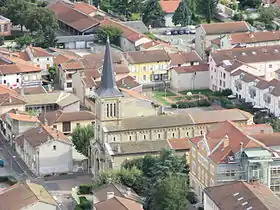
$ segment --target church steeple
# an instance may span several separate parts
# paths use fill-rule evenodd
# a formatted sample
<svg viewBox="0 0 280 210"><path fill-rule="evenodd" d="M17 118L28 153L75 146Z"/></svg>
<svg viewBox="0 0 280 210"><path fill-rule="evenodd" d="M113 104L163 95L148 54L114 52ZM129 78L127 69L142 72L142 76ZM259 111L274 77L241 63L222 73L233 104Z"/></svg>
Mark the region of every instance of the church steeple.
<svg viewBox="0 0 280 210"><path fill-rule="evenodd" d="M102 71L101 82L99 87L96 92L97 95L102 98L108 98L121 97L122 95L116 84L115 78L113 64L110 49L110 43L109 38L107 38L105 54L104 59L103 67Z"/></svg>

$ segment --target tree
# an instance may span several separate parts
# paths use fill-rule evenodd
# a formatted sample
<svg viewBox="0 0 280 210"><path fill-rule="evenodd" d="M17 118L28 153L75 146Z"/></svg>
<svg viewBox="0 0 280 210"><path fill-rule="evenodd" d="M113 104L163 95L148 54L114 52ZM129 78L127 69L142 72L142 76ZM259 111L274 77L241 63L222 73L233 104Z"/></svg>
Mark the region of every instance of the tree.
<svg viewBox="0 0 280 210"><path fill-rule="evenodd" d="M154 28L159 27L163 27L165 24L165 15L160 5L158 0L147 0L144 5L143 8L142 15L143 13L142 19L145 24Z"/></svg>
<svg viewBox="0 0 280 210"><path fill-rule="evenodd" d="M117 13L120 14L124 14L125 17L129 19L131 18L133 12L134 13L139 13L141 8L142 2L141 0L114 0L112 3L112 10Z"/></svg>
<svg viewBox="0 0 280 210"><path fill-rule="evenodd" d="M54 81L55 79L56 74L57 70L55 66L51 66L51 68L50 66L48 70L49 74L49 77L51 81Z"/></svg>
<svg viewBox="0 0 280 210"><path fill-rule="evenodd" d="M159 180L156 185L153 191L152 192L152 197L149 207L148 205L148 209L155 210L174 210L172 209L181 210L186 210L187 208L188 203L187 196L188 190L188 186L187 182L186 175L174 175L170 174L163 179L164 180Z"/></svg>
<svg viewBox="0 0 280 210"><path fill-rule="evenodd" d="M94 136L94 132L93 127L92 125L88 125L84 127L78 126L76 127L72 134L72 141L75 146L76 149L81 153L86 156L88 156L88 150L90 146L90 141Z"/></svg>
<svg viewBox="0 0 280 210"><path fill-rule="evenodd" d="M186 0L182 0L179 5L172 17L172 22L176 25L186 26L190 24L191 16L192 18L192 13L190 9L188 7L187 2Z"/></svg>
<svg viewBox="0 0 280 210"><path fill-rule="evenodd" d="M96 35L97 33L98 40L103 43L106 43L107 37L109 37L110 41L115 44L118 45L119 43L119 39L123 32L122 31L122 30L116 27L108 26L100 26L97 30Z"/></svg>
<svg viewBox="0 0 280 210"><path fill-rule="evenodd" d="M28 35L24 35L24 36L19 37L15 39L16 44L20 47L18 48L22 48L24 47L31 44L33 40L33 39L32 37Z"/></svg>
<svg viewBox="0 0 280 210"><path fill-rule="evenodd" d="M269 8L264 8L260 9L260 12L259 21L264 23L267 24L272 24L270 23L274 20L275 16L274 11Z"/></svg>
<svg viewBox="0 0 280 210"><path fill-rule="evenodd" d="M217 12L217 8L218 0L198 0L197 3L197 11L206 18L207 23L210 23L212 19L213 19Z"/></svg>
<svg viewBox="0 0 280 210"><path fill-rule="evenodd" d="M259 8L261 6L262 0L242 0L241 2L240 0L239 6L241 9L254 8Z"/></svg>

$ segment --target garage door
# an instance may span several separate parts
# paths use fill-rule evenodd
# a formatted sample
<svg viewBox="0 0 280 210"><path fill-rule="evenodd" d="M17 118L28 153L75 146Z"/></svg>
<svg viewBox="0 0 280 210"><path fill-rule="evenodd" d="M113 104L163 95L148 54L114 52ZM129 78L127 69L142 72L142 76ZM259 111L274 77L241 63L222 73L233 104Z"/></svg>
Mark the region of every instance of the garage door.
<svg viewBox="0 0 280 210"><path fill-rule="evenodd" d="M76 49L85 49L86 48L85 44L86 45L84 41L79 41L81 42L76 42Z"/></svg>
<svg viewBox="0 0 280 210"><path fill-rule="evenodd" d="M75 42L68 42L70 43L66 44L66 48L69 49L75 49Z"/></svg>

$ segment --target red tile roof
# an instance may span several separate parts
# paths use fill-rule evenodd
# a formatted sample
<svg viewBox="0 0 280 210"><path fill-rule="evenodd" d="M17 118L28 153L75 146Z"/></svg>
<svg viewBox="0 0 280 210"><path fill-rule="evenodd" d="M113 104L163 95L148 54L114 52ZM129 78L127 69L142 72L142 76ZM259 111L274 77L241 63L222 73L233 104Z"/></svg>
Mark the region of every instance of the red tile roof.
<svg viewBox="0 0 280 210"><path fill-rule="evenodd" d="M182 0L162 0L159 2L161 7L164 12L169 13L174 13L178 7L181 1Z"/></svg>
<svg viewBox="0 0 280 210"><path fill-rule="evenodd" d="M30 46L27 48L30 50L34 57L50 57L53 56L44 49L40 47L36 47Z"/></svg>
<svg viewBox="0 0 280 210"><path fill-rule="evenodd" d="M189 142L189 138L177 138L179 139L171 138L173 139L169 139L168 141L172 149L177 150L189 150L190 148Z"/></svg>
<svg viewBox="0 0 280 210"><path fill-rule="evenodd" d="M232 22L227 22L217 23L205 24L201 24L201 26L204 30L207 35L216 34L225 34L232 33L245 32L249 31L249 27L247 23L244 21L236 21Z"/></svg>
<svg viewBox="0 0 280 210"><path fill-rule="evenodd" d="M64 23L81 32L82 32L99 24L100 22L99 20L93 17L90 17L83 13L78 10L75 9L73 5L66 3L62 1L58 1L48 6L49 9L54 12L58 20Z"/></svg>
<svg viewBox="0 0 280 210"><path fill-rule="evenodd" d="M75 2L74 4L74 8L81 12L85 13L86 14L90 14L98 10L95 6L87 4L88 3L82 2Z"/></svg>
<svg viewBox="0 0 280 210"><path fill-rule="evenodd" d="M169 65L181 65L192 62L200 62L202 60L199 55L198 55L196 51L192 51L190 52L181 52L173 53L169 53L169 55L171 59L171 64Z"/></svg>
<svg viewBox="0 0 280 210"><path fill-rule="evenodd" d="M122 36L126 38L130 41L134 43L138 40L145 37L148 38L143 34L142 34L131 28L113 20L106 18L108 19L103 20L100 25L103 26L110 26L118 28L123 32L122 35Z"/></svg>
<svg viewBox="0 0 280 210"><path fill-rule="evenodd" d="M209 198L210 198L219 209L233 210L240 209L257 209L262 210L266 209L273 210L278 210L280 201L279 197L275 194L266 186L256 182L251 183L247 183L242 181L235 181L237 182L232 182L222 185L215 186L211 187L207 187L204 191Z"/></svg>
<svg viewBox="0 0 280 210"><path fill-rule="evenodd" d="M205 135L205 139L210 150L209 158L213 160L217 164L221 163L225 163L228 161L227 157L231 154L235 153L239 151L241 142L242 142L244 148L248 148L261 147L265 146L264 144L251 138L233 123L229 121L225 121L211 127L207 134ZM204 137L202 136L191 139L192 142L198 146ZM219 144L223 141L225 141L225 138L228 138L228 145L224 146L224 144Z"/></svg>
<svg viewBox="0 0 280 210"><path fill-rule="evenodd" d="M174 70L178 73L191 73L198 72L209 71L209 65L207 64L201 64L199 65L187 66L173 67Z"/></svg>

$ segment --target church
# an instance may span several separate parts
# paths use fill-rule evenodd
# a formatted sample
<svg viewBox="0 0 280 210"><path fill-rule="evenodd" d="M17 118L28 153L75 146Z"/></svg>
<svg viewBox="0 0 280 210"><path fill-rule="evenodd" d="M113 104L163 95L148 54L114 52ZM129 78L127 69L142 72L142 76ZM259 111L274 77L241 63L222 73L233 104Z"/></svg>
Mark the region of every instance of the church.
<svg viewBox="0 0 280 210"><path fill-rule="evenodd" d="M111 169L120 169L124 163L131 158L142 157L147 154L153 154L163 148L170 148L168 144L169 139L191 138L196 136L200 136L207 132L207 128L214 124L228 120L241 125L248 124L253 124L253 115L238 109L217 110L209 111L196 111L184 112L177 114L163 114L159 112L153 112L153 115L145 116L139 116L139 109L133 104L123 103L125 96L123 91L119 90L116 84L115 77L110 49L110 44L108 39L106 45L103 68L100 85L97 89L94 97L96 113L95 132L95 136L91 141L89 166L93 175L97 175L101 172ZM134 110L130 115L124 114L129 109ZM154 109L150 103L152 109Z"/></svg>

